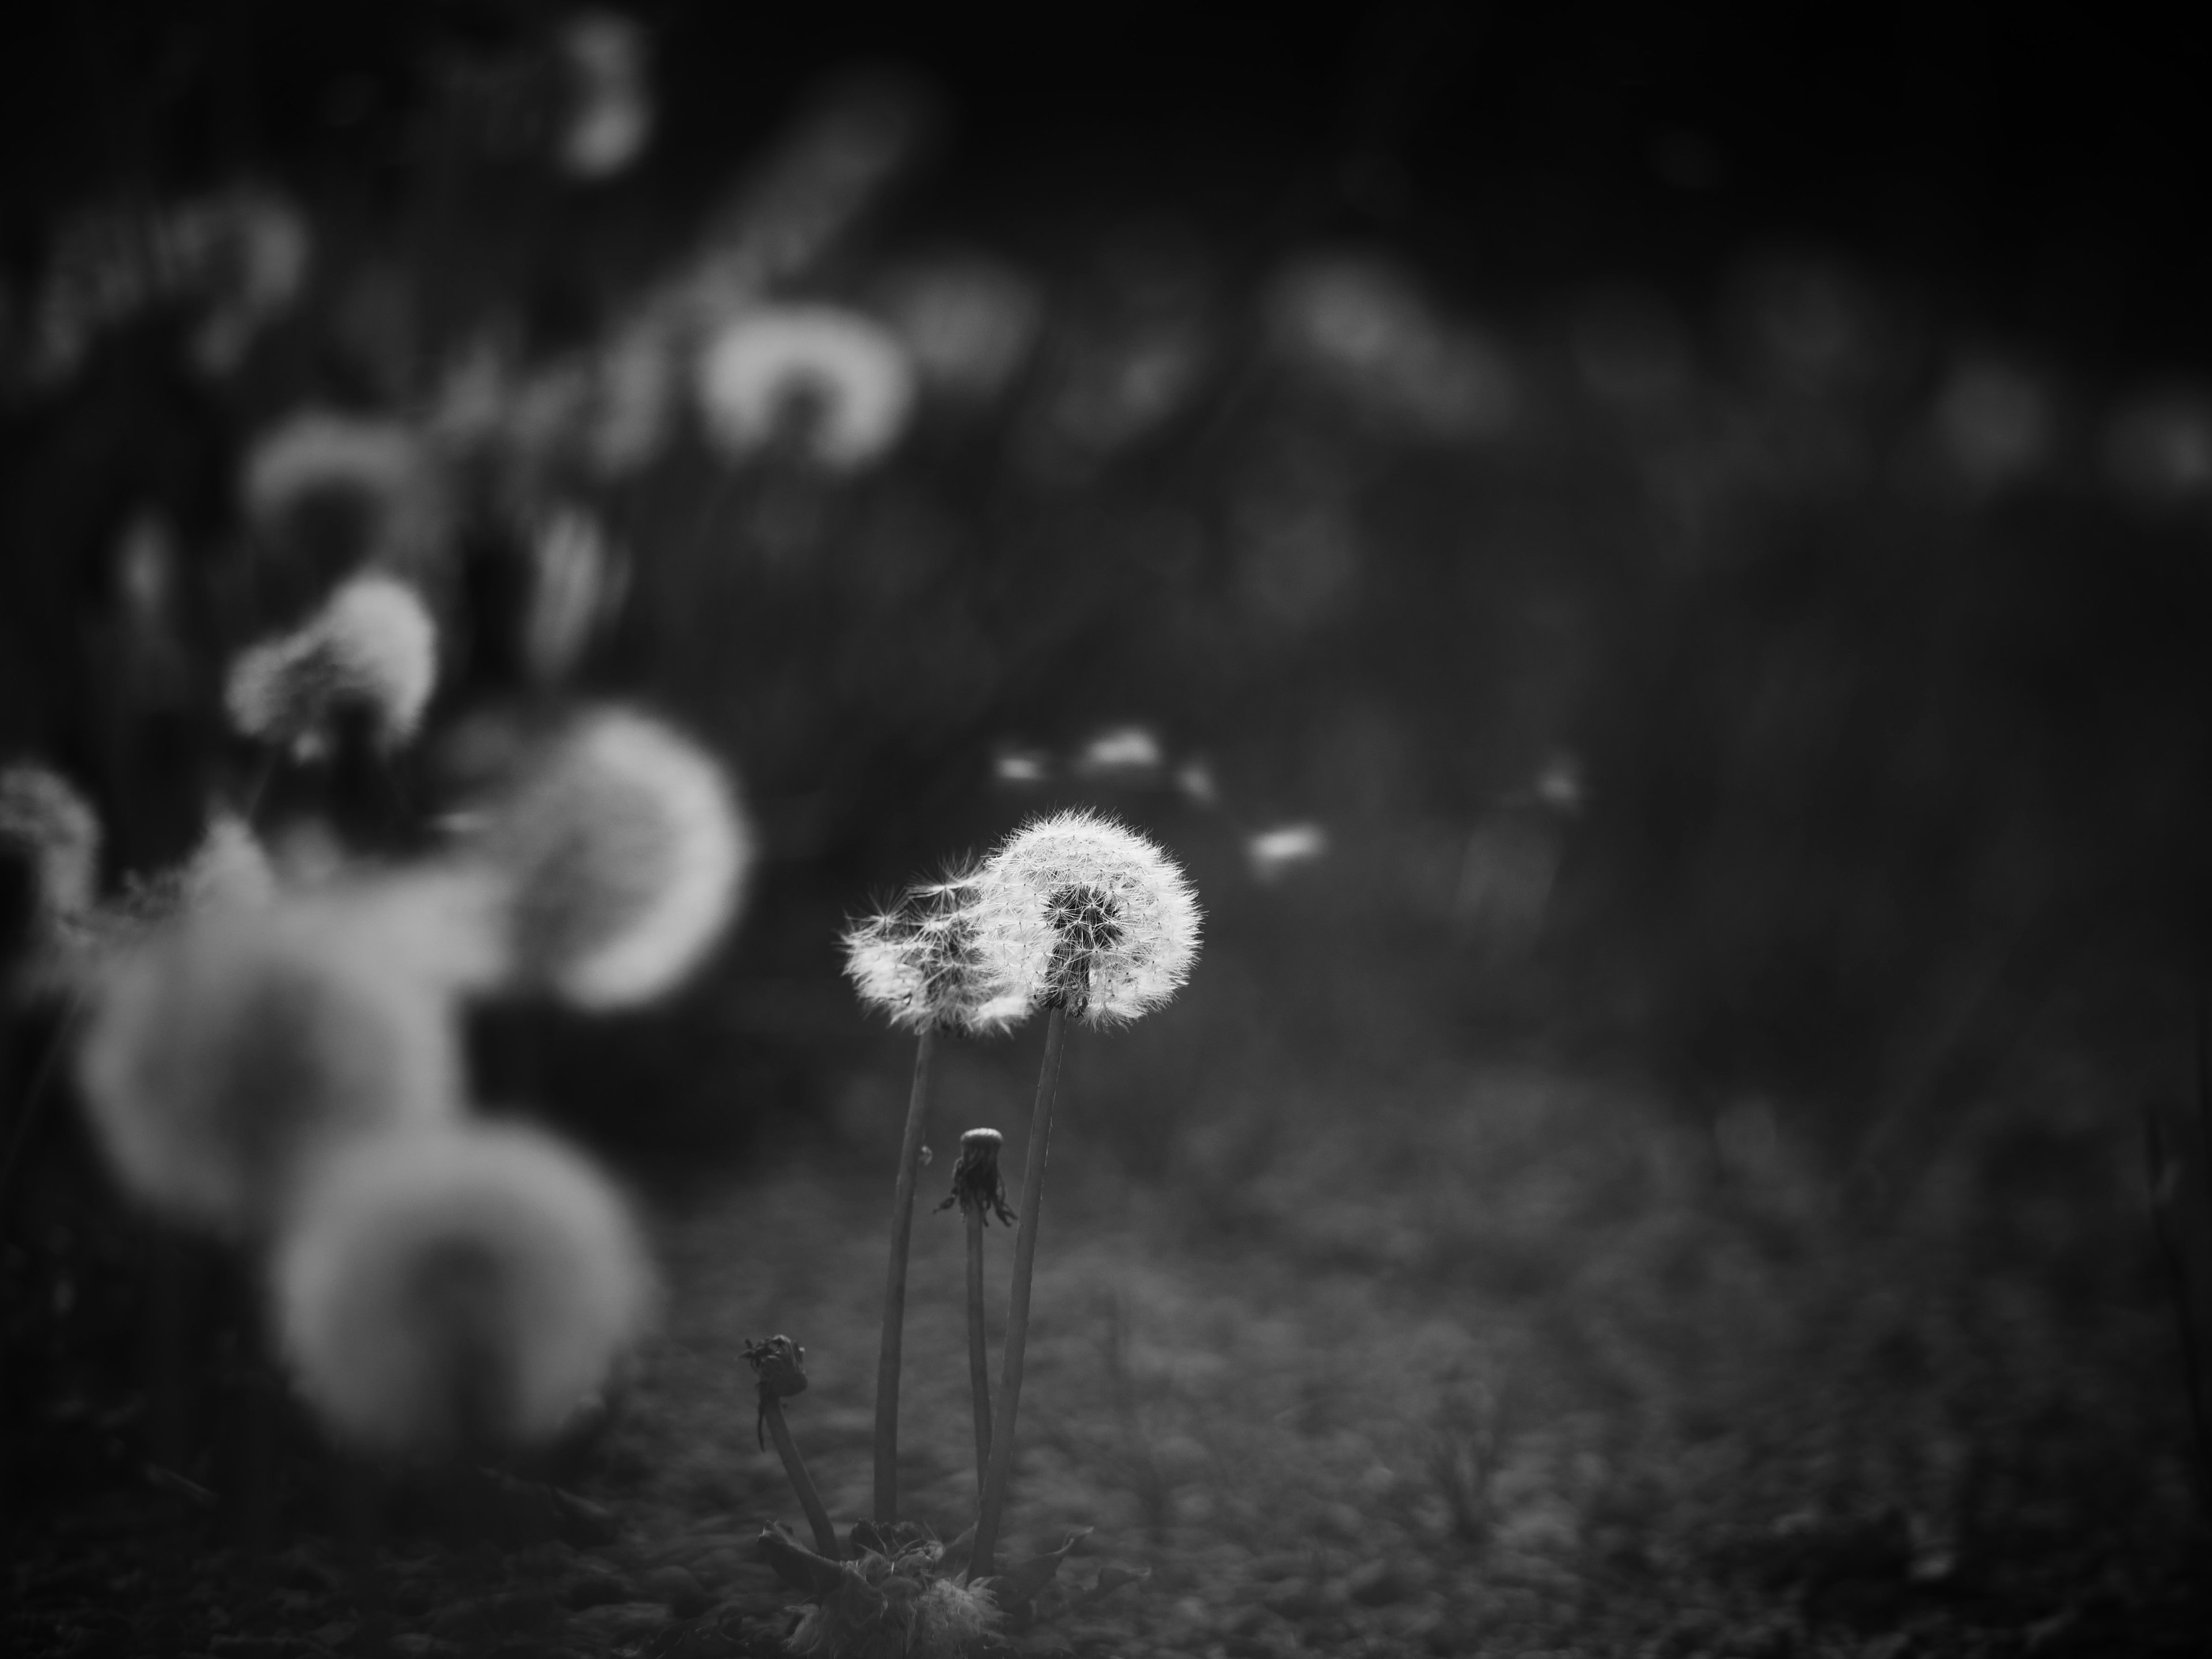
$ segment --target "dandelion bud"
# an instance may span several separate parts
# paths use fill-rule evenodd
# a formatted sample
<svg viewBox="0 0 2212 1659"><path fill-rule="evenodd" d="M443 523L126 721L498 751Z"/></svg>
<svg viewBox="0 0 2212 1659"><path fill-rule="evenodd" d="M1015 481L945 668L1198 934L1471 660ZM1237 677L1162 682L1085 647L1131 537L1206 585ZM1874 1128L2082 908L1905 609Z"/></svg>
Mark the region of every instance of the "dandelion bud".
<svg viewBox="0 0 2212 1659"><path fill-rule="evenodd" d="M246 735L285 746L304 758L328 753L339 715L350 708L366 714L374 739L386 750L401 746L416 735L435 683L436 629L419 595L410 586L386 575L369 573L349 581L299 630L241 652L230 672L226 697L234 724Z"/></svg>
<svg viewBox="0 0 2212 1659"><path fill-rule="evenodd" d="M880 459L902 436L914 401L914 375L904 350L890 333L858 314L826 306L786 305L753 308L727 323L708 344L700 366L698 392L709 435L732 460L748 459L785 434L789 422L801 423L799 441L808 459L832 471L854 471Z"/></svg>
<svg viewBox="0 0 2212 1659"><path fill-rule="evenodd" d="M71 785L49 769L29 763L0 768L0 850L22 865L28 888L28 922L41 933L88 913L96 896L101 828L96 813Z"/></svg>
<svg viewBox="0 0 2212 1659"><path fill-rule="evenodd" d="M788 1399L804 1392L808 1385L804 1367L805 1350L787 1335L778 1334L759 1342L747 1340L744 1346L744 1357L753 1368L763 1399Z"/></svg>
<svg viewBox="0 0 2212 1659"><path fill-rule="evenodd" d="M368 1450L433 1455L525 1444L556 1436L603 1386L615 1361L643 1329L653 1300L653 1275L633 1222L609 1185L586 1160L542 1133L512 1125L400 1133L359 1146L323 1169L276 1255L272 1285L283 1346L301 1391L336 1433Z"/></svg>
<svg viewBox="0 0 2212 1659"><path fill-rule="evenodd" d="M147 936L98 964L78 1066L84 1098L111 1164L134 1197L174 1218L234 1236L252 1236L283 1218L307 1168L349 1140L446 1118L459 1097L459 1060L447 998L415 973L396 919L374 916L365 898L350 898L353 910L313 900L210 908Z"/></svg>
<svg viewBox="0 0 2212 1659"><path fill-rule="evenodd" d="M1197 954L1200 915L1195 896L1175 862L1144 836L1102 815L1078 810L1034 821L1017 832L986 862L978 879L977 939L983 955L1037 1001L1102 1024L1132 1019L1164 1003L1186 980Z"/></svg>
<svg viewBox="0 0 2212 1659"><path fill-rule="evenodd" d="M963 876L910 890L896 907L858 923L844 935L848 971L862 1001L887 1013L894 1024L914 1030L994 1030L1005 1029L1028 1013L1028 1000L979 948L975 924L978 887L973 876Z"/></svg>
<svg viewBox="0 0 2212 1659"><path fill-rule="evenodd" d="M978 1128L964 1132L949 1195L937 1206L940 1211L958 1205L963 1211L981 1213L987 1221L994 1213L1002 1224L1012 1224L1016 1218L1006 1202L1006 1188L998 1160L1004 1138L995 1129Z"/></svg>
<svg viewBox="0 0 2212 1659"><path fill-rule="evenodd" d="M642 1004L674 986L703 958L732 915L754 849L751 835L721 768L687 738L642 714L608 708L591 714L551 743L477 832L483 865L507 884L512 957L519 973L584 1007L606 1009Z"/></svg>

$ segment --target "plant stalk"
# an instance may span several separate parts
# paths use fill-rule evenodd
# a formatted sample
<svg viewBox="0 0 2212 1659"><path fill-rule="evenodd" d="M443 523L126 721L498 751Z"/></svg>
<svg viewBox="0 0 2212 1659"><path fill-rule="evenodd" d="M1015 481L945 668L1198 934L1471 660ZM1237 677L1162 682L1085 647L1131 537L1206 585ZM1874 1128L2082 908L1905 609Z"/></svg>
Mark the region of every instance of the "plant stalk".
<svg viewBox="0 0 2212 1659"><path fill-rule="evenodd" d="M984 1311L984 1213L980 1205L963 1207L966 1242L967 1326L975 1449L978 1510L987 1486L992 1435L992 1416Z"/></svg>
<svg viewBox="0 0 2212 1659"><path fill-rule="evenodd" d="M878 1370L873 1449L873 1517L880 1526L896 1521L897 1508L897 1430L906 1291L915 1188L927 1116L928 1084L936 1034L932 1026L924 1025L920 1032L896 1183Z"/></svg>
<svg viewBox="0 0 2212 1659"><path fill-rule="evenodd" d="M1056 1001L1048 1014L1044 1054L1033 1111L1017 1235L999 1405L969 1573L970 1582L990 1575L1010 1478L1029 1325L1031 1285L1054 1099L1065 1039L1066 1008Z"/></svg>
<svg viewBox="0 0 2212 1659"><path fill-rule="evenodd" d="M805 1467L785 1419L780 1398L765 1395L761 1402L761 1414L779 1452L788 1477L814 1534L817 1553L833 1560L842 1559L842 1551L826 1510Z"/></svg>

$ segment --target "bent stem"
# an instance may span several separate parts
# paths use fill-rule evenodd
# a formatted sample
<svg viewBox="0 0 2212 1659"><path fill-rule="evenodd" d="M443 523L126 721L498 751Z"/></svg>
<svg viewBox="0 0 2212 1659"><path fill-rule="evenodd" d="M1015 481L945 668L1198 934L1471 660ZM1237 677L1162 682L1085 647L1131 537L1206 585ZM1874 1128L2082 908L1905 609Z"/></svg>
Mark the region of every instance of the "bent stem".
<svg viewBox="0 0 2212 1659"><path fill-rule="evenodd" d="M915 1192L926 1121L928 1084L936 1034L933 1027L924 1024L920 1033L896 1179L879 1352L873 1449L873 1514L879 1526L897 1519L897 1431L904 1310Z"/></svg>
<svg viewBox="0 0 2212 1659"><path fill-rule="evenodd" d="M992 1435L992 1420L984 1314L983 1231L985 1218L981 1206L963 1206L966 1243L967 1324L975 1437L979 1510L987 1486Z"/></svg>
<svg viewBox="0 0 2212 1659"><path fill-rule="evenodd" d="M787 1473L814 1534L817 1553L833 1560L842 1559L842 1550L828 1513L805 1465L786 1420L780 1399L764 1394L761 1407L761 1416L775 1442Z"/></svg>
<svg viewBox="0 0 2212 1659"><path fill-rule="evenodd" d="M1028 1332L1032 1277L1054 1097L1065 1037L1066 1010L1064 1001L1055 1001L1050 1009L1025 1164L1022 1205L1018 1226L997 1424L994 1428L969 1574L970 1583L991 1574L1011 1471Z"/></svg>

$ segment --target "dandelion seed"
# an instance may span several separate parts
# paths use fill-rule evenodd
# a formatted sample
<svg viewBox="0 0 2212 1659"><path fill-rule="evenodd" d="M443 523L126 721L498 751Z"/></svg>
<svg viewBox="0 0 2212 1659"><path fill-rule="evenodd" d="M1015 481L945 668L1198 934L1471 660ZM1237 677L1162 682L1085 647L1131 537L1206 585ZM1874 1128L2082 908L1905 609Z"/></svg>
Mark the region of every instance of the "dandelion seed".
<svg viewBox="0 0 2212 1659"><path fill-rule="evenodd" d="M1254 836L1247 842L1247 862L1253 878L1262 884L1272 884L1297 866L1315 861L1325 855L1328 847L1328 833L1322 826L1308 822L1279 827Z"/></svg>
<svg viewBox="0 0 2212 1659"><path fill-rule="evenodd" d="M1034 821L1019 830L988 860L981 871L975 926L981 950L1039 1004L1064 1004L1072 1016L1102 1025L1133 1019L1167 1001L1186 980L1197 955L1200 915L1194 894L1173 860L1145 837L1102 815L1079 810Z"/></svg>
<svg viewBox="0 0 2212 1659"><path fill-rule="evenodd" d="M1113 729L1094 738L1081 749L1075 759L1074 769L1078 775L1094 779L1143 778L1158 772L1164 758L1157 736L1146 727L1132 726Z"/></svg>
<svg viewBox="0 0 2212 1659"><path fill-rule="evenodd" d="M299 1179L310 1164L350 1139L446 1118L459 1097L459 1063L447 999L409 972L415 953L393 948L406 934L399 922L309 901L206 909L106 958L98 969L78 1066L84 1097L111 1164L134 1197L174 1218L234 1236L253 1236L280 1219Z"/></svg>
<svg viewBox="0 0 2212 1659"><path fill-rule="evenodd" d="M636 1006L671 988L702 961L732 918L755 852L752 836L725 774L711 757L666 726L635 712L605 708L585 718L550 744L474 834L483 864L507 885L513 958L517 972L584 1007L603 1009Z"/></svg>
<svg viewBox="0 0 2212 1659"><path fill-rule="evenodd" d="M390 1454L478 1452L544 1441L558 1434L606 1382L611 1368L645 1328L653 1299L653 1274L635 1225L616 1194L586 1159L541 1133L515 1126L468 1126L393 1135L354 1148L321 1170L274 1258L273 1289L282 1344L301 1391L337 1436L366 1449Z"/></svg>
<svg viewBox="0 0 2212 1659"><path fill-rule="evenodd" d="M16 763L0 769L0 849L22 862L28 881L29 922L41 934L88 914L95 902L102 835L99 817L77 791L57 773L35 763Z"/></svg>
<svg viewBox="0 0 2212 1659"><path fill-rule="evenodd" d="M234 660L228 679L226 702L240 732L284 747L302 758L325 755L333 742L337 718L349 708L366 714L374 740L385 750L404 745L417 732L436 679L436 629L416 590L391 576L371 573L346 582L316 616L295 633L248 648Z"/></svg>
<svg viewBox="0 0 2212 1659"><path fill-rule="evenodd" d="M607 179L626 169L644 152L654 126L649 76L650 42L637 21L617 13L592 10L570 19L560 32L559 47L571 81L572 107L558 147L561 164L573 177L590 180Z"/></svg>
<svg viewBox="0 0 2212 1659"><path fill-rule="evenodd" d="M701 361L698 392L709 435L732 459L748 460L780 439L793 435L808 459L832 471L856 471L883 457L902 436L914 402L914 373L899 342L881 326L853 313L823 305L776 305L741 313L711 340Z"/></svg>

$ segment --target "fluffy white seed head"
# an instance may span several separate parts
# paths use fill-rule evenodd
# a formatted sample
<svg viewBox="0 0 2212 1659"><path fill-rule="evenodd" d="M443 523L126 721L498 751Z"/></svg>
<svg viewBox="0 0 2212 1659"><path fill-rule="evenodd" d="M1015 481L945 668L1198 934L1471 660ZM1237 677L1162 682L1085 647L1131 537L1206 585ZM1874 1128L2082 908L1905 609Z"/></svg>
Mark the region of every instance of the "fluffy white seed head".
<svg viewBox="0 0 2212 1659"><path fill-rule="evenodd" d="M476 836L483 860L507 883L509 942L517 974L586 1008L611 1009L642 1004L671 989L702 960L733 916L755 850L751 834L726 773L710 755L668 726L640 713L612 708L594 712L550 743L486 817Z"/></svg>
<svg viewBox="0 0 2212 1659"><path fill-rule="evenodd" d="M102 833L97 813L71 785L47 767L26 762L0 769L0 846L23 864L30 880L34 922L44 927L82 916L95 900Z"/></svg>
<svg viewBox="0 0 2212 1659"><path fill-rule="evenodd" d="M323 1167L274 1257L272 1289L282 1346L300 1390L337 1437L368 1451L404 1455L481 1452L542 1441L561 1433L647 1325L653 1301L653 1277L637 1231L619 1197L587 1161L542 1133L515 1126L453 1126L366 1141Z"/></svg>
<svg viewBox="0 0 2212 1659"><path fill-rule="evenodd" d="M733 459L745 459L765 449L797 421L808 459L831 471L855 471L879 459L900 439L915 399L915 377L906 353L895 336L861 315L825 305L775 305L741 312L710 339L700 362L698 392L709 437Z"/></svg>
<svg viewBox="0 0 2212 1659"><path fill-rule="evenodd" d="M234 659L227 685L227 704L236 727L246 735L287 747L303 757L325 753L333 739L337 718L349 708L364 713L375 741L386 750L404 745L417 732L437 679L436 628L415 588L387 574L371 571L343 584L319 613L295 632L251 647Z"/></svg>
<svg viewBox="0 0 2212 1659"><path fill-rule="evenodd" d="M459 1096L460 1065L448 997L414 967L430 950L410 948L407 921L365 894L348 894L342 902L307 900L206 908L106 957L98 964L78 1067L84 1098L115 1173L136 1199L177 1220L236 1237L256 1236L282 1220L308 1170L348 1141L449 1116Z"/></svg>
<svg viewBox="0 0 2212 1659"><path fill-rule="evenodd" d="M1165 1003L1187 979L1197 956L1200 915L1194 893L1176 862L1146 838L1100 813L1076 810L1033 821L1012 835L985 863L979 878L976 929L980 948L1001 972L1039 1005L1064 1005L1071 1015L1102 1025L1131 1020Z"/></svg>
<svg viewBox="0 0 2212 1659"><path fill-rule="evenodd" d="M845 933L846 970L863 1003L887 1013L894 1025L913 1030L994 1031L1006 1029L1030 1012L1030 999L982 950L978 935L976 912L981 891L975 876L963 873L941 882L911 887L896 905L857 922Z"/></svg>

